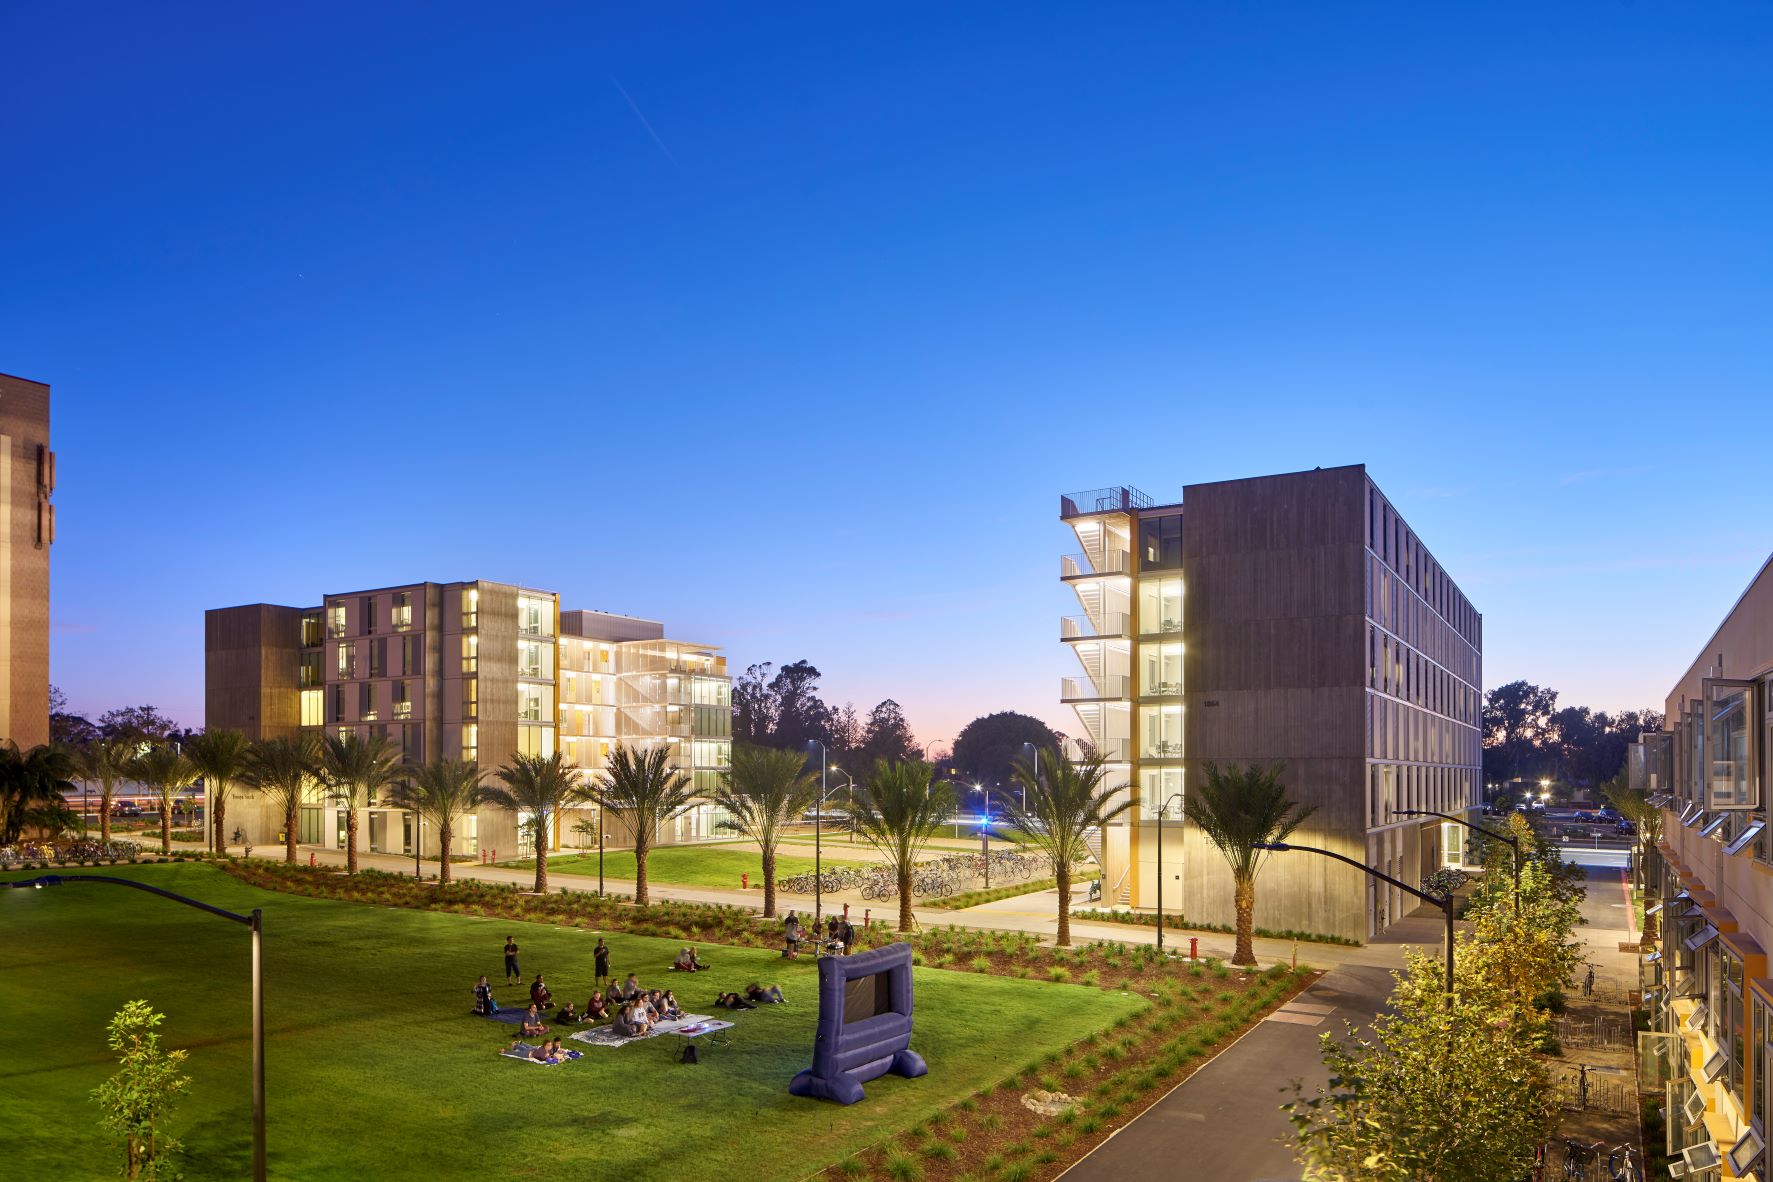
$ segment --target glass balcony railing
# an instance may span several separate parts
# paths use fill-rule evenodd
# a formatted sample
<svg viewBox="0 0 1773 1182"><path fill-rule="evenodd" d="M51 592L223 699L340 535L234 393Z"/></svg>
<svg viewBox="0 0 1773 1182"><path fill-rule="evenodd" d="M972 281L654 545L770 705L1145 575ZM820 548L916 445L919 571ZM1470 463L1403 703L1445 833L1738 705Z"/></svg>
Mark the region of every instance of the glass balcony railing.
<svg viewBox="0 0 1773 1182"><path fill-rule="evenodd" d="M1130 693L1130 677L1115 675L1108 675L1098 679L1087 677L1071 677L1062 679L1061 690L1061 702L1094 700L1114 700L1127 698Z"/></svg>
<svg viewBox="0 0 1773 1182"><path fill-rule="evenodd" d="M1089 616L1061 616L1061 639L1066 640L1112 637L1125 637L1129 635L1129 620L1125 613L1111 612L1101 616L1099 621Z"/></svg>

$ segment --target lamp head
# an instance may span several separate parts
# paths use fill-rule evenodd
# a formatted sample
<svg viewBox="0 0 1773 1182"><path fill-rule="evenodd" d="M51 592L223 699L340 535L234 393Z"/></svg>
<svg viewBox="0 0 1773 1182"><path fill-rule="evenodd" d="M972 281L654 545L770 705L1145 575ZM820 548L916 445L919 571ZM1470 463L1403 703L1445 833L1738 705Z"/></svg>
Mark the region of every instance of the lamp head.
<svg viewBox="0 0 1773 1182"><path fill-rule="evenodd" d="M1254 843L1256 848L1271 851L1282 852L1292 850L1291 846L1283 842L1266 842L1262 843Z"/></svg>

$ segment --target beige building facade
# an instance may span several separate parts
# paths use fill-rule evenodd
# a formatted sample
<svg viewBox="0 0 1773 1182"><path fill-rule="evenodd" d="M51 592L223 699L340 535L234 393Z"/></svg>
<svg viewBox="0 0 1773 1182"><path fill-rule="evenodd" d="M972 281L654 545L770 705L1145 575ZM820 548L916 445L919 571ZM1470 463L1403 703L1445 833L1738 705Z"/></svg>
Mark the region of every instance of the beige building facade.
<svg viewBox="0 0 1773 1182"><path fill-rule="evenodd" d="M659 622L594 611L562 611L555 592L480 580L449 583L417 583L326 596L309 609L260 604L211 610L206 616L206 727L237 729L253 738L301 734L382 736L414 764L445 757L471 760L493 773L517 754L562 755L589 777L601 772L613 747L666 745L674 765L710 793L731 757L730 679L717 648L667 639ZM470 818L454 838L454 852L502 860L534 853L530 818L489 806ZM435 852L435 837L406 811L377 803L361 818L363 846L374 852ZM609 845L625 845L631 837L589 805L559 817L546 839L550 849L595 844L601 828ZM344 812L318 794L302 813L300 841L334 847L344 844ZM704 801L656 839L667 843L716 837L719 811ZM260 843L275 838L282 819L267 815L254 818Z"/></svg>
<svg viewBox="0 0 1773 1182"><path fill-rule="evenodd" d="M10 739L22 749L49 742L49 621L50 551L56 533L52 496L55 488L55 454L50 448L50 386L0 373L0 532L0 665L6 672L0 683L0 739Z"/></svg>
<svg viewBox="0 0 1773 1182"><path fill-rule="evenodd" d="M1232 922L1231 882L1223 859L1184 819L1189 780L1205 765L1284 764L1288 795L1316 809L1294 841L1335 851L1412 884L1441 865L1461 862L1468 844L1463 826L1398 814L1401 809L1426 809L1458 816L1480 800L1482 618L1361 466L1186 486L1181 501L1164 505L1125 485L1061 497L1061 516L1082 549L1061 558L1061 577L1081 612L1061 618L1061 639L1078 666L1061 684L1061 699L1078 713L1081 741L1106 757L1111 776L1136 802L1098 841L1108 901L1164 909L1204 923ZM1305 854L1270 855L1258 884L1256 924L1366 940L1412 908L1407 896L1331 859Z"/></svg>

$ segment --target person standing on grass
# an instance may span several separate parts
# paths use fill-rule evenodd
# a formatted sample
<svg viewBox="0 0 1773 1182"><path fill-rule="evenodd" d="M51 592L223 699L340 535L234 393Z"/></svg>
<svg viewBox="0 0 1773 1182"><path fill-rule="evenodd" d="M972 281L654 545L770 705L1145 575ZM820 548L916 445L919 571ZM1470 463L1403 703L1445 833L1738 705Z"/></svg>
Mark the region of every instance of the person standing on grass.
<svg viewBox="0 0 1773 1182"><path fill-rule="evenodd" d="M507 986L514 980L521 986L523 982L518 960L519 948L512 935L508 935L504 947L504 960Z"/></svg>
<svg viewBox="0 0 1773 1182"><path fill-rule="evenodd" d="M609 964L610 952L603 937L599 937L594 952L594 982L598 988L604 987L609 976Z"/></svg>

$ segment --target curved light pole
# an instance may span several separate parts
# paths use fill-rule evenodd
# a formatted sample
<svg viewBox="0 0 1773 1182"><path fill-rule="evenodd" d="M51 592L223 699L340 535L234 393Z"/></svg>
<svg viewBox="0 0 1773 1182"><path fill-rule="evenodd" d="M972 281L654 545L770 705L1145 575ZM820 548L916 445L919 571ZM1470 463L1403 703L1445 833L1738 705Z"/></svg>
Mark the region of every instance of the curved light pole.
<svg viewBox="0 0 1773 1182"><path fill-rule="evenodd" d="M815 810L815 915L814 930L815 948L822 948L821 924L822 902L822 812L827 791L826 785L827 773L826 769L827 759L826 744L820 739L811 739L806 742L809 749L815 746L819 749L821 774L820 783L821 788L819 806Z"/></svg>
<svg viewBox="0 0 1773 1182"><path fill-rule="evenodd" d="M1161 956L1164 945L1163 878L1162 858L1163 848L1163 820L1169 804L1183 796L1182 792L1176 792L1164 800L1157 811L1157 937L1156 946Z"/></svg>
<svg viewBox="0 0 1773 1182"><path fill-rule="evenodd" d="M248 915L242 915L160 888L130 879L111 876L51 874L3 884L14 889L36 888L79 883L91 883L127 887L159 896L247 926L251 933L252 1094L253 1120L252 1177L255 1182L266 1182L266 1142L263 998L262 910L256 908Z"/></svg>
<svg viewBox="0 0 1773 1182"><path fill-rule="evenodd" d="M1425 892L1389 876L1359 861L1325 849L1280 842L1255 843L1255 848L1278 852L1298 851L1312 853L1331 858L1357 868L1372 877L1379 879L1443 910L1446 922L1445 973L1448 1000L1451 1005L1454 988L1454 896L1451 891L1441 896Z"/></svg>
<svg viewBox="0 0 1773 1182"><path fill-rule="evenodd" d="M850 773L836 765L830 765L829 772L844 776L845 780L844 790L849 800L849 808L851 816L853 817L854 780ZM853 846L856 841L853 824L850 828L850 842Z"/></svg>
<svg viewBox="0 0 1773 1182"><path fill-rule="evenodd" d="M1521 904L1520 881L1522 863L1519 839L1515 836L1487 828L1451 815L1427 810L1404 809L1392 811L1395 816L1432 816L1456 823L1506 843L1511 847L1513 855L1513 884L1515 912L1518 919Z"/></svg>

